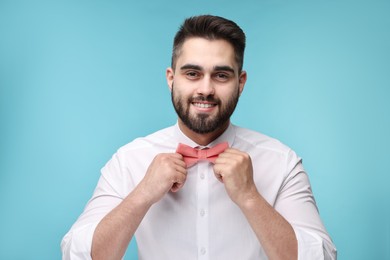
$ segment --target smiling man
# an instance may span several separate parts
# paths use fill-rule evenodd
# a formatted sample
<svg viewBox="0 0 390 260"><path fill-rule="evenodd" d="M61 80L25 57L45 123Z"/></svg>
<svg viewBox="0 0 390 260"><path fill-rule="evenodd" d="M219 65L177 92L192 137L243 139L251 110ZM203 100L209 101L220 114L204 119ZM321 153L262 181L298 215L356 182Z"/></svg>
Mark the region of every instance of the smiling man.
<svg viewBox="0 0 390 260"><path fill-rule="evenodd" d="M63 259L121 259L134 235L137 241L139 258L148 260L197 259L249 260L256 259L336 259L336 250L320 219L307 175L304 170L301 160L292 150L276 140L259 133L233 125L230 120L246 82L247 74L242 70L245 45L245 33L233 22L221 17L205 15L186 19L174 39L171 68L167 69L166 76L174 107L178 115L177 124L142 138L137 139L121 148L117 152L102 170L102 174L95 191L82 214L62 241Z"/></svg>
<svg viewBox="0 0 390 260"><path fill-rule="evenodd" d="M242 71L235 60L235 55L234 50L230 43L223 40L210 40L202 38L190 38L184 42L180 51L180 55L173 64L172 68L167 69L167 80L171 90L173 104L179 118L179 125L181 130L189 137L199 144L206 145L220 135L229 126L229 118L233 113L246 80L246 73Z"/></svg>

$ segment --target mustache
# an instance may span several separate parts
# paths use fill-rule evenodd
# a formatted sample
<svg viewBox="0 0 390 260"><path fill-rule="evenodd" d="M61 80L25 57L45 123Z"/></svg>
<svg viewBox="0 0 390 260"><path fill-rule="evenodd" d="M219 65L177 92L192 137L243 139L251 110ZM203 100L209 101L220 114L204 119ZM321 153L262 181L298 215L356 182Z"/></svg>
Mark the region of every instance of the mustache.
<svg viewBox="0 0 390 260"><path fill-rule="evenodd" d="M219 104L221 103L220 99L215 98L212 96L195 96L197 97L192 97L187 100L192 103L195 102L201 102L203 101L210 102L214 103Z"/></svg>

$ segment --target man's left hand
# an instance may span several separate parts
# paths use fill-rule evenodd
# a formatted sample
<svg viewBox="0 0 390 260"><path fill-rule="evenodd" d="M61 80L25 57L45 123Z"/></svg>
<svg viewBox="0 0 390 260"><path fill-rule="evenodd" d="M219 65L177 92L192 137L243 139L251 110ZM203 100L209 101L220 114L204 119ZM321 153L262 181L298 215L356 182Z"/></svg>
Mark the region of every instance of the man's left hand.
<svg viewBox="0 0 390 260"><path fill-rule="evenodd" d="M214 169L215 176L224 184L227 192L232 201L236 203L240 207L253 198L258 196L258 192L254 183L253 178L253 169L251 160L250 155L246 153L233 148L229 148L219 155L219 156L215 162Z"/></svg>

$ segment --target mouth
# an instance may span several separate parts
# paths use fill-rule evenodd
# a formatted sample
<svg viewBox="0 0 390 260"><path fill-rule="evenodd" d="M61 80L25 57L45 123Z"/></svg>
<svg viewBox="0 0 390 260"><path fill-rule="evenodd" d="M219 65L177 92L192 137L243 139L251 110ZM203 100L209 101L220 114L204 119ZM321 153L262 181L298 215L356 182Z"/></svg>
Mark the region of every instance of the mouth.
<svg viewBox="0 0 390 260"><path fill-rule="evenodd" d="M189 100L190 103L193 108L199 113L207 113L207 114L212 112L219 106L220 102L219 100L212 97L205 97L201 96L199 97L195 97Z"/></svg>
<svg viewBox="0 0 390 260"><path fill-rule="evenodd" d="M217 105L216 103L202 102L192 102L192 106L193 105L198 108L205 109L207 109L215 107Z"/></svg>
<svg viewBox="0 0 390 260"><path fill-rule="evenodd" d="M209 114L213 112L216 108L217 107L217 103L204 101L202 102L197 101L195 102L191 102L191 104L195 111L197 111L197 113L205 114Z"/></svg>

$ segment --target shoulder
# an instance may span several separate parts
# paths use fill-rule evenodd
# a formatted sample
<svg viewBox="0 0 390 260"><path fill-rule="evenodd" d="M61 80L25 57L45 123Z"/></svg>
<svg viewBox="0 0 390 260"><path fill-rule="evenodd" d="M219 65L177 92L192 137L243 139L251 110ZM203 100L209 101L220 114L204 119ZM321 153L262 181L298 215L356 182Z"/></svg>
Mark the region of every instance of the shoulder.
<svg viewBox="0 0 390 260"><path fill-rule="evenodd" d="M168 145L173 142L174 136L174 126L169 126L171 127L164 128L146 136L137 138L123 146L118 149L119 154L120 153L124 153L137 150L141 150L156 147Z"/></svg>
<svg viewBox="0 0 390 260"><path fill-rule="evenodd" d="M234 126L236 134L236 139L235 143L241 146L245 146L248 150L260 150L272 152L286 155L291 152L291 149L286 145L277 139L256 131L238 126Z"/></svg>
<svg viewBox="0 0 390 260"><path fill-rule="evenodd" d="M302 163L302 159L289 147L277 139L271 137L256 131L236 126L236 138L234 143L237 149L244 151L251 155L254 168L259 169L266 169L269 171L273 169L283 173L281 176L287 176L293 169L301 169L302 166L296 167ZM278 174L274 174L271 176L275 176Z"/></svg>

